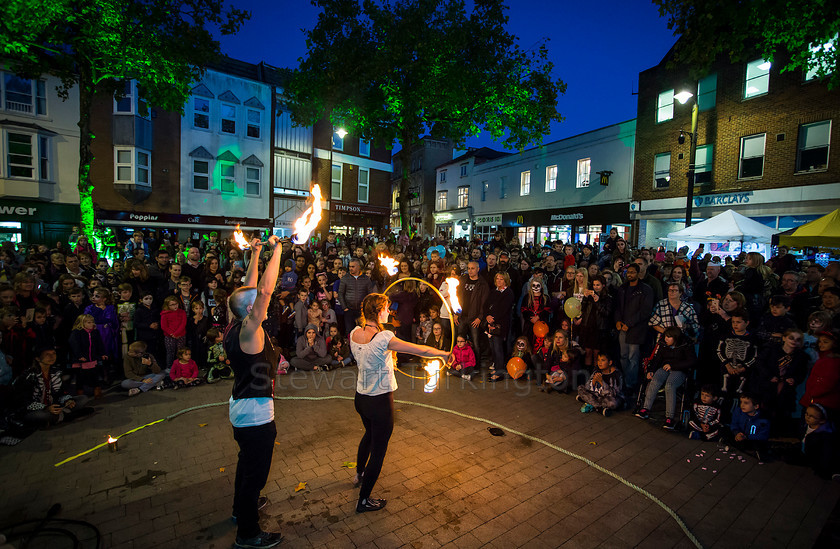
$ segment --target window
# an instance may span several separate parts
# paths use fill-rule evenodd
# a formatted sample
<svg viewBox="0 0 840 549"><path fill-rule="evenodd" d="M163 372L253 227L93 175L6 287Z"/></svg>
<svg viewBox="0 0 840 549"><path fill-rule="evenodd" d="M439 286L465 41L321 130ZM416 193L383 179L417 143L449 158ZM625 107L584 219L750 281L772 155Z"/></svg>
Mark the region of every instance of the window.
<svg viewBox="0 0 840 549"><path fill-rule="evenodd" d="M7 174L11 177L34 178L34 167L32 135L8 132L7 137Z"/></svg>
<svg viewBox="0 0 840 549"><path fill-rule="evenodd" d="M333 163L331 170L331 198L341 200L342 196L342 164Z"/></svg>
<svg viewBox="0 0 840 549"><path fill-rule="evenodd" d="M151 153L145 150L127 147L115 148L115 183L126 184L133 184L145 186L151 186L150 169Z"/></svg>
<svg viewBox="0 0 840 549"><path fill-rule="evenodd" d="M485 201L486 200L486 196L489 190L489 182L485 180L486 181L482 181L481 186L481 201Z"/></svg>
<svg viewBox="0 0 840 549"><path fill-rule="evenodd" d="M245 191L247 195L258 196L260 195L261 187L261 169L257 167L250 167L246 167L246 184Z"/></svg>
<svg viewBox="0 0 840 549"><path fill-rule="evenodd" d="M221 133L236 134L236 106L228 104L222 104L220 109L221 113Z"/></svg>
<svg viewBox="0 0 840 549"><path fill-rule="evenodd" d="M115 172L116 176L115 181L119 183L132 183L132 161L131 163L132 153L131 149L116 149L115 154L116 167Z"/></svg>
<svg viewBox="0 0 840 549"><path fill-rule="evenodd" d="M674 105L674 90L670 89L659 94L657 102L657 107L656 120L658 123L673 119Z"/></svg>
<svg viewBox="0 0 840 549"><path fill-rule="evenodd" d="M766 94L769 90L769 72L771 67L771 63L763 59L759 59L751 62L747 63L744 93L744 98L746 99Z"/></svg>
<svg viewBox="0 0 840 549"><path fill-rule="evenodd" d="M557 165L556 165L546 167L546 181L545 192L551 192L556 191L557 173Z"/></svg>
<svg viewBox="0 0 840 549"><path fill-rule="evenodd" d="M210 126L209 122L210 114L210 103L208 99L197 97L195 97L193 101L193 124L194 128L209 130Z"/></svg>
<svg viewBox="0 0 840 549"><path fill-rule="evenodd" d="M703 111L711 109L716 106L716 94L717 74L711 74L698 81L697 92L698 111Z"/></svg>
<svg viewBox="0 0 840 549"><path fill-rule="evenodd" d="M248 138L261 139L261 113L259 110L247 109L247 119L246 134Z"/></svg>
<svg viewBox="0 0 840 549"><path fill-rule="evenodd" d="M469 186L462 186L458 188L458 208L464 208L469 206Z"/></svg>
<svg viewBox="0 0 840 549"><path fill-rule="evenodd" d="M819 75L821 68L825 75L833 73L833 66L831 62L831 53L834 49L838 36L836 33L829 41L821 45L810 47L811 54L807 64L811 67L804 73L804 80L808 81L816 79Z"/></svg>
<svg viewBox="0 0 840 549"><path fill-rule="evenodd" d="M750 178L757 178L762 177L766 134L750 136L741 138L739 173L739 179Z"/></svg>
<svg viewBox="0 0 840 549"><path fill-rule="evenodd" d="M713 151L714 145L708 144L709 145L698 146L695 155L695 171L694 184L699 185L711 183L712 179L713 157Z"/></svg>
<svg viewBox="0 0 840 549"><path fill-rule="evenodd" d="M440 183L444 183L446 180L446 170L443 170L439 172L439 181Z"/></svg>
<svg viewBox="0 0 840 549"><path fill-rule="evenodd" d="M359 168L358 192L357 197L358 202L363 203L369 203L369 169Z"/></svg>
<svg viewBox="0 0 840 549"><path fill-rule="evenodd" d="M207 161L193 160L193 190L209 190L209 164Z"/></svg>
<svg viewBox="0 0 840 549"><path fill-rule="evenodd" d="M49 165L50 147L49 138L41 136L39 136L39 156L40 178L42 180L49 180Z"/></svg>
<svg viewBox="0 0 840 549"><path fill-rule="evenodd" d="M500 199L505 199L507 196L506 181L507 177L506 176L502 176L501 178L500 176L500 186L499 195Z"/></svg>
<svg viewBox="0 0 840 549"><path fill-rule="evenodd" d="M447 209L447 197L448 191L439 191L438 193L437 210L442 211Z"/></svg>
<svg viewBox="0 0 840 549"><path fill-rule="evenodd" d="M230 162L219 162L220 186L221 193L235 193L235 164Z"/></svg>
<svg viewBox="0 0 840 549"><path fill-rule="evenodd" d="M521 171L520 186L520 196L525 196L530 194L530 171Z"/></svg>
<svg viewBox="0 0 840 549"><path fill-rule="evenodd" d="M19 113L42 115L46 115L46 88L45 81L41 80L33 80L21 78L11 73L4 73L4 77L3 81L5 94L3 107L7 110Z"/></svg>
<svg viewBox="0 0 840 549"><path fill-rule="evenodd" d="M670 161L671 157L670 153L664 153L655 155L654 170L654 189L664 189L669 187L670 183Z"/></svg>
<svg viewBox="0 0 840 549"><path fill-rule="evenodd" d="M134 114L148 119L150 113L146 100L142 98L142 88L133 80L125 80L120 99L114 98L114 114Z"/></svg>
<svg viewBox="0 0 840 549"><path fill-rule="evenodd" d="M332 149L338 151L343 151L344 141L344 137L339 136L334 130L332 136Z"/></svg>
<svg viewBox="0 0 840 549"><path fill-rule="evenodd" d="M150 178L149 174L150 170L150 157L149 153L138 150L136 152L136 184L141 185L150 186Z"/></svg>
<svg viewBox="0 0 840 549"><path fill-rule="evenodd" d="M823 170L827 168L829 149L831 125L831 121L823 121L818 123L808 124L800 126L799 141L798 145L796 171L799 172L819 170Z"/></svg>
<svg viewBox="0 0 840 549"><path fill-rule="evenodd" d="M589 186L590 175L591 159L587 158L588 159L581 159L577 161L577 171L576 188L585 188Z"/></svg>
<svg viewBox="0 0 840 549"><path fill-rule="evenodd" d="M460 177L466 177L467 175L468 164L462 164L460 167Z"/></svg>
<svg viewBox="0 0 840 549"><path fill-rule="evenodd" d="M359 156L370 157L370 141L366 140L359 140Z"/></svg>

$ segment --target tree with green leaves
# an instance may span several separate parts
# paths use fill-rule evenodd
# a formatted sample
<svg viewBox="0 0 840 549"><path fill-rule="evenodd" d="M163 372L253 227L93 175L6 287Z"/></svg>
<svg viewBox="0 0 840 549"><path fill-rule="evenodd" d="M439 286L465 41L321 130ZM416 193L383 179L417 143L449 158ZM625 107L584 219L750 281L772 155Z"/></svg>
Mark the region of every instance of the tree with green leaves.
<svg viewBox="0 0 840 549"><path fill-rule="evenodd" d="M398 142L401 168L400 197L407 198L411 148L424 135L451 139L457 145L484 130L510 147L521 149L530 143L537 143L549 132L550 122L563 119L557 111L557 98L567 87L559 78L554 78L544 42L527 52L518 45L518 39L506 30L507 9L502 0L476 0L470 14L461 0L311 0L322 11L314 28L306 32L308 51L293 75L287 91L294 121L300 125L312 125L325 118L356 136L386 146ZM407 199L400 202L401 228L410 230Z"/></svg>
<svg viewBox="0 0 840 549"><path fill-rule="evenodd" d="M783 60L782 72L797 69L815 72L818 77L825 78L830 89L840 84L840 77L837 36L840 31L840 3L836 0L785 1L779 0L653 0L659 7L660 15L668 17L668 27L681 37L675 49L673 63L691 67L696 73L703 74L720 55L728 55L733 62L743 62L757 53L768 61Z"/></svg>
<svg viewBox="0 0 840 549"><path fill-rule="evenodd" d="M192 86L202 76L205 65L219 56L221 48L209 29L216 28L223 35L235 33L250 16L248 12L224 5L224 0L11 0L5 3L0 25L0 57L10 70L23 77L36 78L45 73L61 78L60 95L66 98L70 87L78 86L80 119L79 186L82 232L91 236L94 227L93 184L89 176L92 159L91 145L94 138L90 127L91 111L96 94L120 95L126 80L135 79L149 104L182 114Z"/></svg>

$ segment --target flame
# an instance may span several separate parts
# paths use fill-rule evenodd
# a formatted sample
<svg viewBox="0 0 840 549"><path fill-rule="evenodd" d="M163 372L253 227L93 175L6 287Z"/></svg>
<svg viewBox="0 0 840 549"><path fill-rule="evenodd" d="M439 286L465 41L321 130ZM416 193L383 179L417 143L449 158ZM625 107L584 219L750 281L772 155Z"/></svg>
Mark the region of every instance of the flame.
<svg viewBox="0 0 840 549"><path fill-rule="evenodd" d="M396 260L384 254L380 254L379 257L380 264L385 267L386 267L388 275L392 276L397 274L399 262Z"/></svg>
<svg viewBox="0 0 840 549"><path fill-rule="evenodd" d="M117 441L118 439L113 437L109 435L108 438L108 443L111 444Z"/></svg>
<svg viewBox="0 0 840 549"><path fill-rule="evenodd" d="M424 386L424 392L429 393L433 392L437 387L442 364L440 360L431 360L426 364L425 369L430 376L428 382Z"/></svg>
<svg viewBox="0 0 840 549"><path fill-rule="evenodd" d="M238 222L235 230L233 233L234 238L238 246L241 250L245 250L250 248L250 244L248 242L245 238L240 228L240 224Z"/></svg>
<svg viewBox="0 0 840 549"><path fill-rule="evenodd" d="M454 277L446 278L446 282L448 286L448 296L450 304L450 309L453 314L460 314L462 310L459 300L457 296L457 289L460 283L458 279Z"/></svg>
<svg viewBox="0 0 840 549"><path fill-rule="evenodd" d="M313 202L311 206L305 211L303 215L294 222L294 229L295 233L292 238L293 244L303 244L308 240L311 233L316 227L321 219L321 212L322 208L321 199L321 191L319 185L315 184L311 191Z"/></svg>

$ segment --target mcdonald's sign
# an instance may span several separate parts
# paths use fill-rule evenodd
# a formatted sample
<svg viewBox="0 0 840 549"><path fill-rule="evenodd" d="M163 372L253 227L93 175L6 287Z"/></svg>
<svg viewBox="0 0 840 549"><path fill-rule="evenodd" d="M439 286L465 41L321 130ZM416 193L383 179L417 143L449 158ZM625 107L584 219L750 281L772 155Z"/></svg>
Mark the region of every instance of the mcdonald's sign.
<svg viewBox="0 0 840 549"><path fill-rule="evenodd" d="M522 215L518 215L516 219L516 224L520 225L524 224L524 219Z"/></svg>

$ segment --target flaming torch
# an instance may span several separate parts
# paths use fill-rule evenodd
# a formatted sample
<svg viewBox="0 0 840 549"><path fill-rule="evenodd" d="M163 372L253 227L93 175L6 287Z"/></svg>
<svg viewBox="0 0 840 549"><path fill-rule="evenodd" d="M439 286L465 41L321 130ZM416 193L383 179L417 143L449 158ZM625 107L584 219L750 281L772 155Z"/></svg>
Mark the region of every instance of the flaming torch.
<svg viewBox="0 0 840 549"><path fill-rule="evenodd" d="M460 283L458 279L454 277L450 277L445 280L448 288L450 311L453 314L460 314L462 310L457 294L457 289Z"/></svg>
<svg viewBox="0 0 840 549"><path fill-rule="evenodd" d="M383 254L379 254L379 261L382 266L386 267L388 275L392 276L398 273L398 261Z"/></svg>
<svg viewBox="0 0 840 549"><path fill-rule="evenodd" d="M432 393L437 387L440 371L442 364L440 360L431 360L426 364L425 369L429 376L428 382L424 385L424 393Z"/></svg>
<svg viewBox="0 0 840 549"><path fill-rule="evenodd" d="M316 227L321 219L322 202L321 195L321 191L319 185L315 184L311 191L313 202L311 206L305 211L303 215L294 222L295 233L292 237L292 242L299 245L305 243L308 239L311 233Z"/></svg>
<svg viewBox="0 0 840 549"><path fill-rule="evenodd" d="M317 226L321 219L322 201L320 188L318 184L315 184L311 191L313 202L311 206L305 211L303 215L294 222L295 233L291 239L294 244L302 244L307 241L311 233ZM240 224L237 224L233 235L238 247L242 250L250 249L250 245L240 229Z"/></svg>

